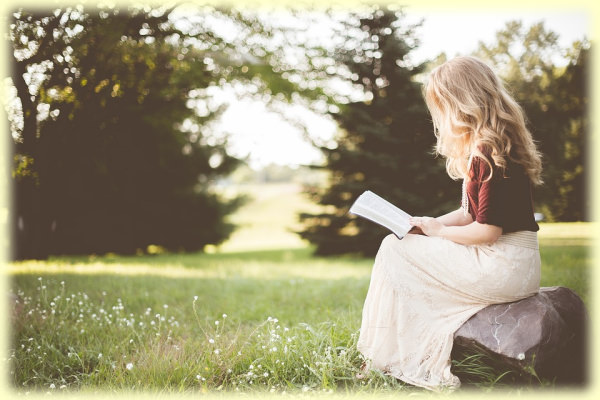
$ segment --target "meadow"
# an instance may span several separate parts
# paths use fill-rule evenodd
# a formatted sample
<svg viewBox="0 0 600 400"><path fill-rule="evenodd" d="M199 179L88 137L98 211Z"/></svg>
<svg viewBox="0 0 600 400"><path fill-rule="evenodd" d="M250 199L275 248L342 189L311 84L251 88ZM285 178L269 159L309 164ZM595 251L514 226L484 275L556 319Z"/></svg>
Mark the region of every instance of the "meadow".
<svg viewBox="0 0 600 400"><path fill-rule="evenodd" d="M273 185L262 189L250 188L255 199L232 217L242 227L226 244L193 254L167 254L153 248L153 254L133 256L99 255L53 257L45 261L23 261L7 264L10 314L9 352L5 364L13 388L19 392L125 392L180 393L375 394L413 393L421 391L373 371L364 381L355 379L362 361L356 349L362 306L369 283L372 259L348 256L329 258L312 257L310 247L291 231L297 228L295 211L312 207L302 197L294 185ZM566 286L576 291L591 310L590 287L594 225L590 223L541 224L542 286ZM495 369L487 366L482 355L474 355L453 361L454 372L461 377L464 387L487 391L498 390L534 391L553 384L520 378L515 371Z"/></svg>

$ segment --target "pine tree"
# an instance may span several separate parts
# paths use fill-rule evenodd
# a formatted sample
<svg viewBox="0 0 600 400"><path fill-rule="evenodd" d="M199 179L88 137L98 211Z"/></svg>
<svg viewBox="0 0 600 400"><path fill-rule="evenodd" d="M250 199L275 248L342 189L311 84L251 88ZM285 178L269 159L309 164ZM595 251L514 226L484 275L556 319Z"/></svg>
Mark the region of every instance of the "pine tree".
<svg viewBox="0 0 600 400"><path fill-rule="evenodd" d="M360 85L368 100L339 105L339 112L331 114L339 124L340 130L336 149L321 147L327 157L325 168L331 172L330 186L326 190L313 192L314 199L328 211L320 214L301 214L300 218L307 228L300 235L316 245L316 253L322 255L352 252L370 255L375 253L383 237L390 232L373 223L351 216L347 212L354 200L365 190L371 190L413 215L438 215L459 206L459 187L449 179L445 172L442 160L433 158L432 152L435 142L431 120L424 102L420 84L415 80L423 70L423 65L411 66L406 56L415 47L411 29L402 30L402 14L385 9L376 9L372 14L359 20L359 28L363 37L358 47L338 49L335 56L337 63L346 66L354 82ZM349 28L348 36L356 35Z"/></svg>

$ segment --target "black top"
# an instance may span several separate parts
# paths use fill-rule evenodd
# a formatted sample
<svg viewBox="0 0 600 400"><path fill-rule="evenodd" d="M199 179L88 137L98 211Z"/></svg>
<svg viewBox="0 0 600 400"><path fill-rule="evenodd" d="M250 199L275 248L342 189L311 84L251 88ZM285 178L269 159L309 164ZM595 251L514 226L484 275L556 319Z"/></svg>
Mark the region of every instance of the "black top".
<svg viewBox="0 0 600 400"><path fill-rule="evenodd" d="M467 184L467 192L469 212L474 220L480 223L498 226L503 228L503 233L519 231L538 231L539 227L534 218L533 207L532 183L522 167L517 164L509 163L504 173L494 165L494 172L492 178L488 180L490 168L486 161L478 157L473 157L469 174L469 180Z"/></svg>

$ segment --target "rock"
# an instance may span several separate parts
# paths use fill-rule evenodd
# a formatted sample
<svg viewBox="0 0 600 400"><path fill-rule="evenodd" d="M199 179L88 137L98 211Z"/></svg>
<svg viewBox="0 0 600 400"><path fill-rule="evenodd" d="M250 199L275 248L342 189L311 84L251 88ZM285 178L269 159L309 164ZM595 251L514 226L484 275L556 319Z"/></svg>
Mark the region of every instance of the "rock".
<svg viewBox="0 0 600 400"><path fill-rule="evenodd" d="M563 287L542 287L537 295L515 302L488 306L471 317L454 335L454 344L457 349L469 352L482 352L492 357L492 359L531 375L533 369L539 378L554 381L559 384L584 384L587 380L587 338L588 316L582 300L570 289Z"/></svg>

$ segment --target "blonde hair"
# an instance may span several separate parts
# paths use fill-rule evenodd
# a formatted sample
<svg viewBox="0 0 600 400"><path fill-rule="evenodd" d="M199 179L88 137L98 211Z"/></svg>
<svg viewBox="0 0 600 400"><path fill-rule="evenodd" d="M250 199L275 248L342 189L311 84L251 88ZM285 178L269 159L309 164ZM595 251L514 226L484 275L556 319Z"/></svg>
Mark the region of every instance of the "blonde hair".
<svg viewBox="0 0 600 400"><path fill-rule="evenodd" d="M425 86L425 100L431 114L437 139L436 152L446 158L446 170L453 179L465 178L468 173L468 161L471 154L478 156L485 160L493 171L492 162L503 172L506 168L509 160L522 166L525 172L534 184L541 184L541 156L526 125L524 114L521 108L507 92L502 83L489 66L475 57L466 56L452 59L433 69ZM484 150L492 159L483 154Z"/></svg>

